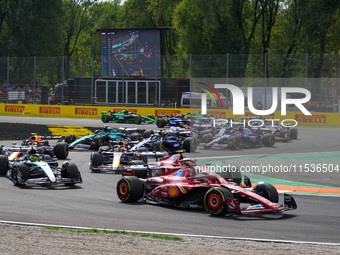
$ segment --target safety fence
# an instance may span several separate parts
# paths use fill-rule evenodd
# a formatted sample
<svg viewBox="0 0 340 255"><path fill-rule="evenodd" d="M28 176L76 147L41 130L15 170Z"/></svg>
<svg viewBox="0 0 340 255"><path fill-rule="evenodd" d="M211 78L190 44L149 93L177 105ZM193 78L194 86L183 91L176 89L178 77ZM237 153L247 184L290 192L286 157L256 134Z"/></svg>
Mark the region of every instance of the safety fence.
<svg viewBox="0 0 340 255"><path fill-rule="evenodd" d="M8 115L25 116L59 117L80 118L96 118L100 119L102 115L102 111L109 111L116 112L124 110L144 116L152 115L156 117L161 114L177 115L187 113L193 113L195 114L200 113L201 110L197 108L193 109L185 108L172 108L138 107L127 107L105 106L83 106L69 105L65 106L61 105L44 105L22 104L0 104L0 114ZM311 112L313 115L305 115L301 112L287 112L287 114L283 116L280 111L276 111L268 116L263 116L263 118L282 121L289 123L297 123L299 127L303 125L322 126L340 126L340 113ZM216 117L227 119L228 117L232 117L236 120L240 120L242 116L233 116L233 111L226 109L208 109L207 113ZM245 111L245 117L255 116L251 112Z"/></svg>

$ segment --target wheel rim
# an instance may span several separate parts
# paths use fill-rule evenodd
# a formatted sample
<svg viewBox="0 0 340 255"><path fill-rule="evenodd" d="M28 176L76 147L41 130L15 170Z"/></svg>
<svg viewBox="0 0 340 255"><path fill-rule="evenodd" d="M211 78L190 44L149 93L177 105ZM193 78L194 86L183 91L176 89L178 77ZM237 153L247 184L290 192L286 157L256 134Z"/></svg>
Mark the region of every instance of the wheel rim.
<svg viewBox="0 0 340 255"><path fill-rule="evenodd" d="M239 149L240 147L241 142L239 138L235 138L233 142L234 143L234 147L235 149Z"/></svg>
<svg viewBox="0 0 340 255"><path fill-rule="evenodd" d="M128 193L128 185L124 182L122 182L119 186L119 193L121 197L126 197Z"/></svg>
<svg viewBox="0 0 340 255"><path fill-rule="evenodd" d="M208 200L208 205L211 209L216 210L220 208L221 204L221 199L218 195L214 193L214 194L209 195Z"/></svg>

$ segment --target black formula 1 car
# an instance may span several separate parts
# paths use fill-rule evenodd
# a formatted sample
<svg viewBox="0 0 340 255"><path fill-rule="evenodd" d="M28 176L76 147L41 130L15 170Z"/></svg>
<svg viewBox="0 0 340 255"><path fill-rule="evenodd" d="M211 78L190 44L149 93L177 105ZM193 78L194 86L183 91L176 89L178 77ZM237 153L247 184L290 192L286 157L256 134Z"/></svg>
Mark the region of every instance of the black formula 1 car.
<svg viewBox="0 0 340 255"><path fill-rule="evenodd" d="M227 214L272 213L279 213L297 208L294 198L288 194L284 194L284 204L278 204L279 196L277 191L274 186L264 183L260 183L252 189L248 186L238 185L222 177L216 173L204 170L201 173L200 168L184 167L176 171L163 175L141 179L135 176L123 176L118 182L116 188L118 198L123 202L136 202L143 198L148 203L178 207L179 208L194 208L198 209L203 208L209 213L214 216L223 216Z"/></svg>
<svg viewBox="0 0 340 255"><path fill-rule="evenodd" d="M8 156L13 152L18 152L27 153L31 150L36 151L33 153L45 154L49 155L53 158L55 157L59 159L67 159L69 152L69 148L67 143L65 142L57 142L55 146L50 145L48 140L43 140L42 137L36 134L32 134L32 136L28 139L22 141L21 145L18 145L14 142L12 147L8 147L2 146L0 150L0 154L4 154Z"/></svg>
<svg viewBox="0 0 340 255"><path fill-rule="evenodd" d="M263 146L268 147L274 147L276 140L274 135L270 133L268 134L256 133L251 130L247 128L236 129L232 129L226 125L220 129L218 135L214 136L210 133L203 135L201 139L201 145L206 148L214 147L227 148L233 150L237 150L241 148L254 148Z"/></svg>
<svg viewBox="0 0 340 255"><path fill-rule="evenodd" d="M7 175L10 180L16 185L20 186L28 184L62 184L70 186L75 184L82 183L82 178L77 166L74 163L64 162L61 167L58 167L58 162L54 160L47 154L30 154L24 155L20 152L13 152L9 158L5 155L0 155L0 175L3 176Z"/></svg>

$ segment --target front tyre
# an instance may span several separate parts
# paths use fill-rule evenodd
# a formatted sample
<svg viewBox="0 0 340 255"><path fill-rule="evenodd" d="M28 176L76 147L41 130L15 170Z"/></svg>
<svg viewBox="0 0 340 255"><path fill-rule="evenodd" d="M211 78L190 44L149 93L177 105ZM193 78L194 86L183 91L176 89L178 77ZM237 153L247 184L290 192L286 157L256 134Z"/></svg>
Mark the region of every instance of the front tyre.
<svg viewBox="0 0 340 255"><path fill-rule="evenodd" d="M8 157L5 155L0 155L0 176L5 176L7 173L9 168L9 164Z"/></svg>
<svg viewBox="0 0 340 255"><path fill-rule="evenodd" d="M19 186L25 185L26 180L30 178L29 170L28 166L22 163L19 163L15 165L14 166L11 173L11 178L14 185Z"/></svg>
<svg viewBox="0 0 340 255"><path fill-rule="evenodd" d="M117 192L118 198L123 202L136 202L143 197L143 185L139 178L135 176L124 176L117 184L116 190Z"/></svg>
<svg viewBox="0 0 340 255"><path fill-rule="evenodd" d="M277 191L275 187L270 184L266 183L260 183L253 188L253 192L269 200L274 203L278 203L279 199L279 196Z"/></svg>
<svg viewBox="0 0 340 255"><path fill-rule="evenodd" d="M196 140L192 137L188 137L184 139L183 144L183 149L187 152L195 152L197 148L197 144Z"/></svg>
<svg viewBox="0 0 340 255"><path fill-rule="evenodd" d="M223 216L227 214L228 212L228 198L234 198L232 193L227 189L222 187L215 187L210 189L206 192L206 193L204 197L204 206L207 212L214 216Z"/></svg>
<svg viewBox="0 0 340 255"><path fill-rule="evenodd" d="M267 134L262 137L262 142L265 147L274 147L276 140L274 135L272 134Z"/></svg>

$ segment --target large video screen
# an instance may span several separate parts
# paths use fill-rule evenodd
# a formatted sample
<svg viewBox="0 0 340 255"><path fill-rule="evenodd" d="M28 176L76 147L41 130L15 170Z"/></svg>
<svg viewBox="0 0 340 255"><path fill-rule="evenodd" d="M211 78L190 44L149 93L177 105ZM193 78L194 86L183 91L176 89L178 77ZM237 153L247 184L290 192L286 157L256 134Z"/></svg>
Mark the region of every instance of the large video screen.
<svg viewBox="0 0 340 255"><path fill-rule="evenodd" d="M125 76L157 76L161 74L160 71L161 66L160 59L160 29L118 29L116 30L99 30L101 34L101 47L102 69L102 76L118 76L120 77Z"/></svg>

